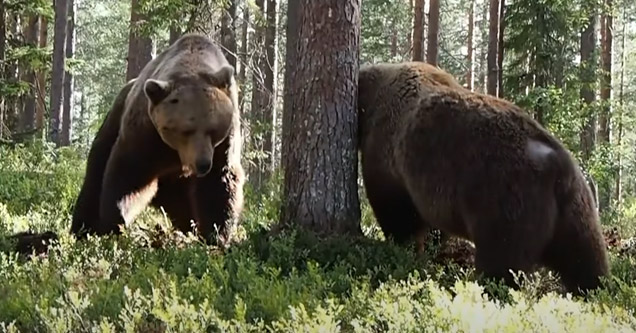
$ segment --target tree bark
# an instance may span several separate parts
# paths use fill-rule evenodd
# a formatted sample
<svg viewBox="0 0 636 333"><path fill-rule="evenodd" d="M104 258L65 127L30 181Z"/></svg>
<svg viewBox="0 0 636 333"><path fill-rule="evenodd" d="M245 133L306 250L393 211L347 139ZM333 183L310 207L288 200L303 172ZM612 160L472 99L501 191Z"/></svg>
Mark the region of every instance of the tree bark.
<svg viewBox="0 0 636 333"><path fill-rule="evenodd" d="M439 0L430 0L429 7L429 21L427 47L427 62L433 65L437 65L438 59L438 41L440 22L440 4Z"/></svg>
<svg viewBox="0 0 636 333"><path fill-rule="evenodd" d="M228 61L236 70L237 62L236 54L237 54L236 28L237 10L237 0L230 0L228 8L225 11L224 9L221 24L221 30L222 44L224 47L223 51Z"/></svg>
<svg viewBox="0 0 636 333"><path fill-rule="evenodd" d="M275 157L276 127L277 122L275 109L276 99L276 85L277 61L276 57L277 43L277 0L267 0L266 19L267 23L265 34L266 60L263 67L264 71L264 79L266 94L265 98L266 102L263 112L263 118L267 129L264 135L263 150L268 156L264 168L266 181L269 179L275 167L276 158Z"/></svg>
<svg viewBox="0 0 636 333"><path fill-rule="evenodd" d="M588 24L581 34L580 47L581 67L580 78L582 85L580 92L580 96L585 106L584 122L582 132L580 136L583 163L587 164L592 155L596 145L596 134L597 120L596 115L591 106L594 102L596 98L595 90L597 80L596 76L597 60L595 55L595 51L597 42L597 34L596 27L598 19L598 15L596 12L596 5L591 1L587 9L589 12ZM590 180L590 185L596 193L596 184Z"/></svg>
<svg viewBox="0 0 636 333"><path fill-rule="evenodd" d="M478 90L482 93L486 93L487 89L487 59L488 49L487 45L484 45L485 34L484 32L488 30L487 28L489 23L488 18L488 13L489 6L484 3L483 6L483 10L481 14L481 18L480 31L482 37L480 39L482 40L480 48L479 65L479 75L478 80L480 89Z"/></svg>
<svg viewBox="0 0 636 333"><path fill-rule="evenodd" d="M49 140L59 146L61 142L62 122L62 115L61 111L63 98L63 88L65 67L64 63L66 35L67 16L68 4L66 0L55 0L55 12L54 35L52 75L50 97L50 113L49 136Z"/></svg>
<svg viewBox="0 0 636 333"><path fill-rule="evenodd" d="M35 127L36 99L36 78L34 69L28 64L25 69L26 73L25 74L24 81L29 85L30 89L29 93L26 95L25 99L24 110L21 115L20 127L22 132L31 132ZM39 25L39 19L37 15L33 15L28 18L28 27L27 25L25 40L27 45L34 48L38 47Z"/></svg>
<svg viewBox="0 0 636 333"><path fill-rule="evenodd" d="M497 64L498 62L497 70L498 68L497 79L498 91L497 95L500 99L504 97L503 72L504 49L505 51L504 44L505 18L505 0L500 0L499 24L498 39L498 51Z"/></svg>
<svg viewBox="0 0 636 333"><path fill-rule="evenodd" d="M467 89L473 91L474 79L474 18L475 4L475 0L470 0L469 6L468 27L467 55L467 62L466 85Z"/></svg>
<svg viewBox="0 0 636 333"><path fill-rule="evenodd" d="M413 37L413 61L424 61L424 4L425 0L415 0L414 9Z"/></svg>
<svg viewBox="0 0 636 333"><path fill-rule="evenodd" d="M285 34L286 35L285 66L283 106L281 145L281 159L283 166L289 165L288 157L290 153L291 132L292 120L292 113L296 110L292 109L293 97L290 87L292 83L292 73L297 67L296 61L298 52L298 31L300 23L299 18L301 13L300 0L288 0L287 23ZM281 215L284 205L281 208Z"/></svg>
<svg viewBox="0 0 636 333"><path fill-rule="evenodd" d="M487 93L491 95L496 96L498 89L498 70L497 66L498 44L499 18L499 0L490 0L489 30L488 59Z"/></svg>
<svg viewBox="0 0 636 333"><path fill-rule="evenodd" d="M144 17L139 13L140 9L140 5L139 0L131 0L131 13L129 39L128 59L126 79L128 81L138 76L141 71L144 67L152 58L152 40L148 37L141 34L137 26L139 22Z"/></svg>
<svg viewBox="0 0 636 333"><path fill-rule="evenodd" d="M620 75L619 98L619 109L617 122L618 126L617 132L617 144L618 148L617 159L617 167L615 181L615 202L619 208L622 204L622 173L623 169L622 160L622 154L623 126L623 114L625 106L624 101L625 75L626 52L625 50L627 33L626 28L628 17L627 13L629 9L625 6L623 9L622 30L621 51L621 70Z"/></svg>
<svg viewBox="0 0 636 333"><path fill-rule="evenodd" d="M248 46L249 11L249 7L246 0L244 3L243 16L243 20L241 30L241 44L240 59L239 82L244 88L247 81L247 64ZM246 91L240 92L239 101L241 112L242 115L245 111L244 108Z"/></svg>
<svg viewBox="0 0 636 333"><path fill-rule="evenodd" d="M44 128L44 120L46 112L46 102L45 98L46 92L46 69L42 68L37 74L37 105L35 125L39 132L38 136L40 137ZM40 25L39 46L42 50L47 47L48 31L48 20L44 17L40 17Z"/></svg>
<svg viewBox="0 0 636 333"><path fill-rule="evenodd" d="M4 80L5 71L4 66L5 55L6 41L6 23L5 7L4 0L0 0L0 74ZM4 139L4 133L5 103L4 96L0 93L0 139Z"/></svg>
<svg viewBox="0 0 636 333"><path fill-rule="evenodd" d="M265 181L265 161L268 159L262 155L265 153L263 139L266 135L266 131L262 127L268 124L265 119L264 113L268 99L268 92L265 88L265 78L266 56L261 52L255 52L252 73L252 89L250 118L250 133L252 149L263 154L257 155L254 167L249 169L249 178L251 183L256 189L260 189ZM257 23L254 29L254 46L258 49L265 47L265 27L261 24ZM259 10L258 15L265 15L265 0L256 0L255 3ZM254 22L260 21L255 17Z"/></svg>
<svg viewBox="0 0 636 333"><path fill-rule="evenodd" d="M357 87L359 60L360 24L360 6L357 0L338 1L334 0L298 0L300 7L298 13L299 26L297 31L298 51L290 61L293 65L287 88L290 105L285 108L286 112L293 110L287 131L291 132L283 138L288 141L284 170L284 202L282 210L282 225L294 224L321 234L331 235L342 234L360 234L360 206L357 183L358 174L357 141ZM293 16L294 12L287 14Z"/></svg>
<svg viewBox="0 0 636 333"><path fill-rule="evenodd" d="M612 55L613 33L613 18L611 13L612 7L612 0L605 0L608 12L604 14L602 19L603 21L601 34L602 36L602 54L601 61L602 65L601 86L600 96L603 103L601 114L599 120L599 134L598 138L599 142L606 143L610 143L610 128L611 106L611 93L612 71Z"/></svg>
<svg viewBox="0 0 636 333"><path fill-rule="evenodd" d="M66 71L64 79L64 91L63 114L62 121L63 119L61 145L64 146L69 146L71 142L72 127L73 119L72 120L73 76L69 71ZM66 46L65 53L66 59L72 59L74 56L75 38L74 34L75 26L75 5L74 0L69 0L68 18L66 40Z"/></svg>

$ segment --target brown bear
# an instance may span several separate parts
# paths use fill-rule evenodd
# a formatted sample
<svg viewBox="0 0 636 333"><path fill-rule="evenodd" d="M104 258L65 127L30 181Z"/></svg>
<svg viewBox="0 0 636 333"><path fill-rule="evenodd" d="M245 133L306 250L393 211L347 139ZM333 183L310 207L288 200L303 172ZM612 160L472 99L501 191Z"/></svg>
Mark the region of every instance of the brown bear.
<svg viewBox="0 0 636 333"><path fill-rule="evenodd" d="M195 222L198 232L207 240L227 244L236 226L243 204L244 171L240 163L242 144L234 69L228 62L218 46L204 35L186 34L148 63L137 77L122 88L97 134L89 152L85 179L74 208L71 231L80 238L89 233L103 235L119 231L118 225L129 223L149 204L155 207L163 207L177 229L185 232L191 230L191 221Z"/></svg>
<svg viewBox="0 0 636 333"><path fill-rule="evenodd" d="M377 220L385 234L401 243L424 237L432 226L445 233L470 240L476 245L475 264L477 272L486 277L505 280L509 286L516 286L508 270L530 272L540 264L559 272L567 290L574 293L599 287L600 277L609 274L607 253L597 213L590 190L576 162L560 142L524 111L510 102L490 96L468 91L441 69L419 62L366 65L361 67L359 75L359 144L363 177L367 195Z"/></svg>

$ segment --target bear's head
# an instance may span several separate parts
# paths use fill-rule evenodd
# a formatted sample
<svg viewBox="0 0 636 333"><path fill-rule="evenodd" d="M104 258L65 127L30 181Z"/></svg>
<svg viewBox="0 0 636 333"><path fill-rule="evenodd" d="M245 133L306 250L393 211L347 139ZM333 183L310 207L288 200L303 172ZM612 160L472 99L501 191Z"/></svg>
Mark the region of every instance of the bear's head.
<svg viewBox="0 0 636 333"><path fill-rule="evenodd" d="M177 151L183 168L199 177L205 176L212 169L214 150L228 135L232 125L235 108L231 95L230 89L233 84L234 69L227 64L214 72L200 72L196 74L181 74L166 81L154 79L147 79L144 84L144 92L149 102L148 112L151 119L162 140L170 147Z"/></svg>

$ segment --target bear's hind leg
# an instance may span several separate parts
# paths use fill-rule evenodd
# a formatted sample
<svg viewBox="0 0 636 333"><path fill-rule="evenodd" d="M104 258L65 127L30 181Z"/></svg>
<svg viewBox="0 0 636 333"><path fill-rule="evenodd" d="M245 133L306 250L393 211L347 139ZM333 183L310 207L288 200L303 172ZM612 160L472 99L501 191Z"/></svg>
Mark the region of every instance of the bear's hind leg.
<svg viewBox="0 0 636 333"><path fill-rule="evenodd" d="M396 244L404 246L410 242L415 242L416 251L421 254L425 248L431 228L429 224L422 219L417 210L410 197L406 191L388 190L385 183L376 184L373 180L365 181L365 188L370 205L374 213L376 219L387 239L392 239Z"/></svg>

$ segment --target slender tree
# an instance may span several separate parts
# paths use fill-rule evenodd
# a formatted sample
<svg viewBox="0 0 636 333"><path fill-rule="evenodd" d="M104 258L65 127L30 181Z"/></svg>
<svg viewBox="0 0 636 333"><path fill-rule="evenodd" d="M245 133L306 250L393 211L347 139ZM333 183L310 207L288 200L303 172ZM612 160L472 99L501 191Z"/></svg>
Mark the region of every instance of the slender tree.
<svg viewBox="0 0 636 333"><path fill-rule="evenodd" d="M605 0L605 3L607 10L602 16L601 37L602 35L601 49L602 53L601 58L602 69L600 95L602 102L602 109L599 120L599 133L598 140L603 143L609 143L610 139L611 92L612 78L612 57L613 33L612 0Z"/></svg>
<svg viewBox="0 0 636 333"><path fill-rule="evenodd" d="M505 17L505 0L500 0L499 25L498 37L498 41L497 64L497 71L498 69L497 78L497 83L498 87L497 94L498 97L503 98L504 94L503 75L503 70L504 52L505 48L504 43L504 35L506 18Z"/></svg>
<svg viewBox="0 0 636 333"><path fill-rule="evenodd" d="M59 146L61 142L62 122L62 113L61 113L63 97L63 89L65 66L64 62L65 54L66 31L68 4L67 0L55 0L55 13L54 36L53 52L52 73L50 97L50 113L49 136L49 140Z"/></svg>
<svg viewBox="0 0 636 333"><path fill-rule="evenodd" d="M243 10L243 20L241 26L241 41L240 60L240 64L238 78L239 83L244 87L246 83L247 77L247 57L248 53L249 17L250 19L249 10L249 6L247 1L244 1ZM241 110L241 113L244 113L244 107L246 91L242 91L240 94L239 102Z"/></svg>
<svg viewBox="0 0 636 333"><path fill-rule="evenodd" d="M598 38L596 27L598 20L597 6L595 0L590 0L585 3L588 14L588 22L581 34L580 47L581 69L580 73L582 86L580 92L580 96L584 105L584 122L580 138L582 154L584 164L588 162L592 155L596 145L596 135L597 119L593 107L596 97L595 93L597 60L596 55L596 46ZM596 199L597 187L593 179L589 179L590 186Z"/></svg>
<svg viewBox="0 0 636 333"><path fill-rule="evenodd" d="M5 69L4 68L5 57L6 39L6 24L5 5L4 0L0 0L0 74L0 78L4 78ZM0 139L4 138L4 129L5 107L5 102L3 94L0 94Z"/></svg>
<svg viewBox="0 0 636 333"><path fill-rule="evenodd" d="M333 0L291 0L287 19L297 16L297 30L290 33L297 35L291 38L296 45L296 51L287 55L289 84L286 88L287 96L285 110L288 123L284 130L290 131L282 138L289 141L285 144L284 186L283 190L285 198L282 209L282 224L287 225L294 224L324 234L360 234L360 206L357 183L357 85L359 61L360 5L356 0L337 1Z"/></svg>
<svg viewBox="0 0 636 333"><path fill-rule="evenodd" d="M622 154L622 142L624 133L623 122L623 114L625 106L624 90L625 86L625 71L626 53L625 49L626 41L626 29L628 17L627 16L628 10L625 5L623 9L621 49L621 68L620 75L619 98L618 104L619 104L617 119L617 144L618 148L617 159L617 167L615 179L615 201L619 208L622 203L622 192L623 188L622 183L622 173L623 169Z"/></svg>
<svg viewBox="0 0 636 333"><path fill-rule="evenodd" d="M490 0L489 21L489 32L488 57L487 92L488 94L496 96L498 89L498 70L497 66L498 44L499 20L499 0Z"/></svg>
<svg viewBox="0 0 636 333"><path fill-rule="evenodd" d="M413 35L413 61L424 61L424 6L425 0L415 0L414 6Z"/></svg>
<svg viewBox="0 0 636 333"><path fill-rule="evenodd" d="M37 86L37 105L35 121L35 125L39 132L40 137L44 128L44 120L46 112L46 105L45 101L46 91L46 70L44 66L37 72L37 78L36 82ZM40 18L39 46L42 50L47 47L48 31L48 21L46 17L42 16Z"/></svg>
<svg viewBox="0 0 636 333"><path fill-rule="evenodd" d="M36 99L35 101L36 93L36 79L35 70L28 64L25 69L26 73L25 74L24 81L28 83L30 90L25 99L24 110L21 115L20 127L23 132L31 132L35 127ZM34 48L38 47L39 27L39 17L36 15L32 15L28 18L28 22L26 32L26 44L30 47Z"/></svg>
<svg viewBox="0 0 636 333"><path fill-rule="evenodd" d="M438 41L440 22L440 0L430 0L429 7L429 21L427 45L427 62L434 65L437 65L438 57Z"/></svg>
<svg viewBox="0 0 636 333"><path fill-rule="evenodd" d="M261 52L255 52L252 68L252 89L250 118L250 135L253 150L263 153L258 155L254 164L254 168L248 168L249 172L251 184L257 189L261 187L266 180L266 163L267 157L262 155L269 153L264 150L264 139L267 135L268 131L262 129L269 124L265 118L264 112L268 101L268 92L265 87L265 77L266 55ZM265 14L265 0L256 0L255 3L258 9L254 19L257 23L254 32L254 45L258 50L265 47L265 27L258 18Z"/></svg>
<svg viewBox="0 0 636 333"><path fill-rule="evenodd" d="M138 26L143 17L141 13L141 3L137 0L131 0L131 7L130 26L129 39L128 59L126 80L130 80L138 76L143 68L152 58L152 40L147 36L141 34Z"/></svg>
<svg viewBox="0 0 636 333"><path fill-rule="evenodd" d="M276 158L274 150L276 139L276 112L275 108L276 98L276 85L277 61L276 57L277 43L277 0L267 0L265 38L266 60L263 67L265 88L266 92L266 101L263 111L263 119L267 129L264 134L263 150L269 155L264 166L264 170L266 181L271 176L271 172L274 170Z"/></svg>
<svg viewBox="0 0 636 333"><path fill-rule="evenodd" d="M72 120L73 77L71 72L67 70L64 79L64 90L62 135L61 142L61 146L69 146L71 142L71 135L73 119ZM75 0L68 0L69 4L68 15L65 56L67 60L74 58L75 36Z"/></svg>
<svg viewBox="0 0 636 333"><path fill-rule="evenodd" d="M467 63L466 84L467 88L472 91L474 83L474 22L475 0L470 0L469 4L468 25L467 51Z"/></svg>
<svg viewBox="0 0 636 333"><path fill-rule="evenodd" d="M480 24L480 33L481 37L479 57L479 74L478 78L479 86L480 87L479 91L486 94L487 88L487 64L488 44L485 42L488 38L488 34L485 32L488 31L488 14L489 6L485 3L483 3Z"/></svg>

